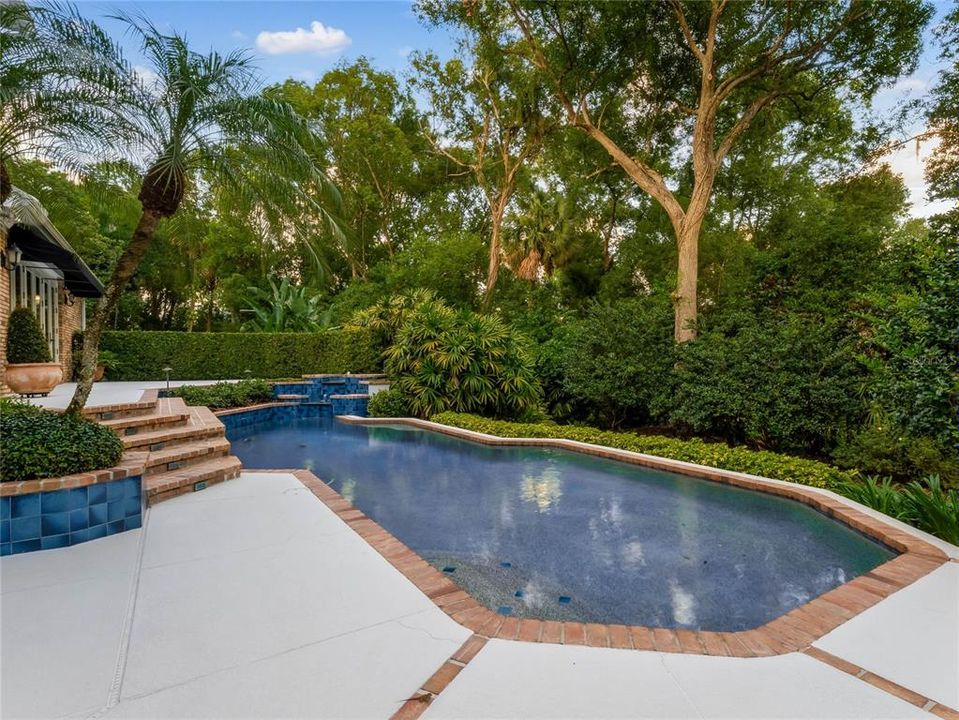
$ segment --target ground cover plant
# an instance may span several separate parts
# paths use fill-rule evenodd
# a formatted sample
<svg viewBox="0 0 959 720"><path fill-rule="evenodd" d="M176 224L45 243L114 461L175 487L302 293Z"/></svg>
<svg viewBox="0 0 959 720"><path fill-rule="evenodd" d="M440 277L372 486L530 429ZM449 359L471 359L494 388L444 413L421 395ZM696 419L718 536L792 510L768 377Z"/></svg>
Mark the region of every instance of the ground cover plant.
<svg viewBox="0 0 959 720"><path fill-rule="evenodd" d="M3 439L3 448L0 454L0 480L7 482L67 475L95 470L116 465L122 456L123 444L113 431L90 420L43 409L16 400L0 399L0 435Z"/></svg>
<svg viewBox="0 0 959 720"><path fill-rule="evenodd" d="M197 406L205 406L215 410L255 405L273 401L273 384L264 380L250 379L236 382L220 382L207 385L186 385L175 388L171 392L174 396L182 398L188 405Z"/></svg>

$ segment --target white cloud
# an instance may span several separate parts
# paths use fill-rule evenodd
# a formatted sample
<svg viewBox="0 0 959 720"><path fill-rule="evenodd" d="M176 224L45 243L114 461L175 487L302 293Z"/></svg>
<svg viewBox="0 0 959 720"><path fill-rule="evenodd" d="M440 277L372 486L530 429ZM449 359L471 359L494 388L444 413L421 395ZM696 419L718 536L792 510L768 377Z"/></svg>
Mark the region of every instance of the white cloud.
<svg viewBox="0 0 959 720"><path fill-rule="evenodd" d="M936 138L918 143L911 142L892 151L883 158L890 166L893 171L901 175L909 193L909 198L912 205L910 214L915 217L925 217L948 210L949 203L945 201L938 201L930 202L927 197L927 188L923 174L925 161L934 153L939 142Z"/></svg>
<svg viewBox="0 0 959 720"><path fill-rule="evenodd" d="M241 31L237 30L231 31L231 37L238 40L243 40L247 39L247 35Z"/></svg>
<svg viewBox="0 0 959 720"><path fill-rule="evenodd" d="M326 26L318 21L313 21L310 25L310 29L298 28L292 31L260 32L256 39L256 47L267 54L312 53L322 55L327 55L339 52L349 46L352 42L351 38L341 29Z"/></svg>

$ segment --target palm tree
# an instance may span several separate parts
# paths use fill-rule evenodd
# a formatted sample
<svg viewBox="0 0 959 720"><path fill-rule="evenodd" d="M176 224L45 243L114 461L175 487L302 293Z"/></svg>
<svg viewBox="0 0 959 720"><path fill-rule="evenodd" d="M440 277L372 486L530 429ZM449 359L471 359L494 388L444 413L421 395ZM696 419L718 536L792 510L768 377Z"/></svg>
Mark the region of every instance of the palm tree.
<svg viewBox="0 0 959 720"><path fill-rule="evenodd" d="M100 338L114 308L149 247L159 222L176 214L187 192L200 192L212 186L226 186L258 206L265 219L285 219L288 233L298 233L305 223L320 220L334 237L343 235L331 210L338 205L339 195L318 164L315 140L305 120L286 103L264 95L256 68L246 51L200 54L190 49L183 35L162 33L146 19L119 14L115 18L125 22L148 64L148 70L129 71L124 95L116 108L116 118L121 125L121 153L142 172L139 196L142 212L130 243L121 255L86 332L79 382L67 412L80 413L91 390Z"/></svg>
<svg viewBox="0 0 959 720"><path fill-rule="evenodd" d="M542 190L534 189L532 195L521 200L519 204L519 212L516 218L516 231L508 249L507 261L516 276L529 281L538 280L541 269L546 278L551 278L555 270L561 267L569 261L570 242L573 231L571 219L571 209L564 197L554 198Z"/></svg>
<svg viewBox="0 0 959 720"><path fill-rule="evenodd" d="M85 160L103 150L118 128L112 116L117 91L124 79L114 72L121 54L116 44L98 25L80 16L72 6L51 2L29 6L16 2L0 2L0 156L0 206L9 198L12 187L10 162L21 156L42 156L77 171ZM78 147L84 147L87 155L81 156L74 151Z"/></svg>

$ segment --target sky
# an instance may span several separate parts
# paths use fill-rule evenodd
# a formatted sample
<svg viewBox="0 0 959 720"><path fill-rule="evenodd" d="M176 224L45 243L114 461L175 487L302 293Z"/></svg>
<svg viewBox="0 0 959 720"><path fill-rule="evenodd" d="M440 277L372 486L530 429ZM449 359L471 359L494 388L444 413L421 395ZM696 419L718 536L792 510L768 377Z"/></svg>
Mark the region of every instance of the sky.
<svg viewBox="0 0 959 720"><path fill-rule="evenodd" d="M254 54L268 84L292 78L312 84L333 66L365 55L376 67L403 74L407 69L410 50L435 51L442 59L452 55L455 41L444 28L431 28L418 21L410 2L403 0L344 0L288 2L283 0L151 1L104 2L89 0L78 3L82 13L98 19L106 28L120 37L123 25L106 17L117 10L147 16L160 30L175 30L186 35L194 49L204 51L213 48L222 52L245 47ZM887 160L902 175L910 191L913 215L926 216L945 210L945 203L927 203L922 175L922 161L936 149L934 143L925 143L917 149L914 143L892 153ZM938 51L929 32L923 57L915 74L899 79L893 88L881 91L875 106L880 112L892 109L907 100L923 96L934 85L939 66ZM936 22L947 12L948 0L936 0ZM127 42L129 57L136 63L136 49ZM909 130L916 134L923 129L921 120Z"/></svg>

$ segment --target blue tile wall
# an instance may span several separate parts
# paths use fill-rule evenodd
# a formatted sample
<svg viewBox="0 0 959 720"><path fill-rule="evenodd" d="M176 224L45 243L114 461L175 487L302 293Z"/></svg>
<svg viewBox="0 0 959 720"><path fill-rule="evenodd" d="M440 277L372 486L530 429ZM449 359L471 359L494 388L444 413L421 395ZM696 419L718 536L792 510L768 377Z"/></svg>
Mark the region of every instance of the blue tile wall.
<svg viewBox="0 0 959 720"><path fill-rule="evenodd" d="M291 394L308 395L310 403L330 402L332 395L367 393L367 388L365 378L344 375L340 376L309 378L306 383L301 382L295 383L283 383L274 385L274 396Z"/></svg>
<svg viewBox="0 0 959 720"><path fill-rule="evenodd" d="M83 487L34 493L0 498L0 555L8 555L37 550L64 547L128 530L138 528L142 525L143 499L141 476L136 476Z"/></svg>
<svg viewBox="0 0 959 720"><path fill-rule="evenodd" d="M295 419L325 417L331 416L331 407L330 402L324 403L309 403L291 404L271 407L259 408L242 412L218 416L225 428L227 438L232 440L231 432L264 422L275 422Z"/></svg>
<svg viewBox="0 0 959 720"><path fill-rule="evenodd" d="M354 415L362 417L366 417L368 408L368 397L356 398L338 398L334 397L331 401L332 405L332 415Z"/></svg>

